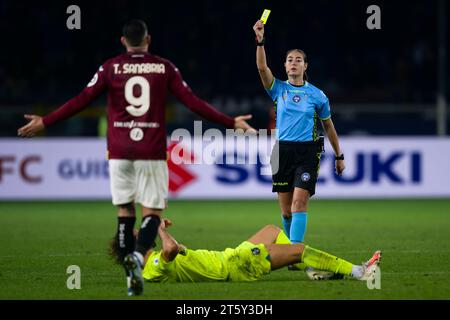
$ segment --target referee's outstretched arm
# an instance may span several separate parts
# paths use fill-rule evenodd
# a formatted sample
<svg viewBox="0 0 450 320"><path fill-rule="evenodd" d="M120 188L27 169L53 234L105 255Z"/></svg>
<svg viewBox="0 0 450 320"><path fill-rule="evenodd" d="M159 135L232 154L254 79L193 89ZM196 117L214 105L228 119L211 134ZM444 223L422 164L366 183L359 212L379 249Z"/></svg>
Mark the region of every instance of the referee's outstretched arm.
<svg viewBox="0 0 450 320"><path fill-rule="evenodd" d="M264 87L264 88L268 89L271 87L274 80L274 77L271 71L267 65L265 52L264 45L264 25L262 21L258 20L253 27L256 37L257 50L256 51L256 61L259 74Z"/></svg>

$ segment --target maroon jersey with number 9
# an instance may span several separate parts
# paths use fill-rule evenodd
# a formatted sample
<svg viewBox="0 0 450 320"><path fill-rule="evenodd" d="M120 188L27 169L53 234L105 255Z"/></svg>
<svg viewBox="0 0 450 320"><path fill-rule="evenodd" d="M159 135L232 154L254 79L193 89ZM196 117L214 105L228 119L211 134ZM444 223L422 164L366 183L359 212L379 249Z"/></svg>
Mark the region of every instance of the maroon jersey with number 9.
<svg viewBox="0 0 450 320"><path fill-rule="evenodd" d="M206 119L223 125L228 128L233 128L234 120L216 110L210 105L197 97L183 80L179 71L169 60L143 52L129 52L106 61L99 69L87 86L79 95L71 99L58 109L43 118L44 125L48 126L54 123L67 118L87 107L91 101L104 92L108 91L107 113L108 123L107 144L109 159L166 159L166 139L165 108L169 91L191 110Z"/></svg>

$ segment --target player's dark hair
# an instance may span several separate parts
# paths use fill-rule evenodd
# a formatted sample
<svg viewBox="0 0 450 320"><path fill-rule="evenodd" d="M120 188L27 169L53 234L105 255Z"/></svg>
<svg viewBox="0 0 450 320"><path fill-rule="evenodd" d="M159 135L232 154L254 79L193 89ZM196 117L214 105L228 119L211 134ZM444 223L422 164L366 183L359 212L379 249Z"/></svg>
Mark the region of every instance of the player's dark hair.
<svg viewBox="0 0 450 320"><path fill-rule="evenodd" d="M109 248L108 253L111 258L118 264L122 264L123 262L124 257L121 256L119 248L119 244L117 240L117 236L115 235L111 240L109 244Z"/></svg>
<svg viewBox="0 0 450 320"><path fill-rule="evenodd" d="M114 262L120 265L122 265L125 257L121 252L119 246L117 234L109 241L108 255L114 260ZM136 239L139 231L135 229L133 233ZM156 247L156 243L154 242L153 242L149 249L153 249Z"/></svg>
<svg viewBox="0 0 450 320"><path fill-rule="evenodd" d="M124 26L122 32L129 45L133 47L136 47L141 45L144 38L147 34L148 31L146 23L141 20L135 19L127 22Z"/></svg>
<svg viewBox="0 0 450 320"><path fill-rule="evenodd" d="M303 56L304 63L308 63L307 56L305 52L303 50L299 49L289 49L286 54L286 59L290 52L292 52L295 51L299 53ZM308 76L305 69L305 71L303 76L303 80L305 81L308 81Z"/></svg>

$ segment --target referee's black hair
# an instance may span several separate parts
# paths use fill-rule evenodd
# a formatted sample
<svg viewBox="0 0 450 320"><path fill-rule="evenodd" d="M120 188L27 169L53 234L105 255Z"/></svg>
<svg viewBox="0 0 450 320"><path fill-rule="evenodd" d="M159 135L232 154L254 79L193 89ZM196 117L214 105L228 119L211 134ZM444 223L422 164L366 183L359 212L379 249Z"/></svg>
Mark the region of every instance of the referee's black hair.
<svg viewBox="0 0 450 320"><path fill-rule="evenodd" d="M289 54L290 53L294 51L298 52L298 53L302 54L304 62L304 63L308 63L307 56L305 52L303 50L299 49L289 49L286 54L286 59ZM305 71L303 76L303 80L305 81L308 81L308 76L305 69Z"/></svg>
<svg viewBox="0 0 450 320"><path fill-rule="evenodd" d="M138 19L135 19L128 21L123 27L122 33L125 38L130 46L135 47L140 46L145 36L147 35L148 31L146 23L143 21Z"/></svg>

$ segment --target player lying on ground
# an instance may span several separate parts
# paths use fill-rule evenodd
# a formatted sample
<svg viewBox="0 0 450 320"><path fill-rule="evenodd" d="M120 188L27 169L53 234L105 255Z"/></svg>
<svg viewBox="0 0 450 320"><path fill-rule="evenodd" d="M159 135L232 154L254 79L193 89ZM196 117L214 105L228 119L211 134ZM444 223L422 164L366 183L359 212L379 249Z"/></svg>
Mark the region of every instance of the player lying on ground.
<svg viewBox="0 0 450 320"><path fill-rule="evenodd" d="M154 282L165 282L169 281L184 282L217 281L251 281L258 280L272 270L299 263L303 263L308 267L312 267L320 280L320 271L328 273L341 275L364 281L371 280L374 276L381 259L381 252L377 251L369 260L361 265L355 265L345 260L303 244L291 244L285 233L279 228L273 225L267 225L247 240L234 249L228 248L223 251L200 250L191 250L178 243L165 229L172 224L170 220L162 219L158 232L162 242L162 250L149 250L146 256L146 260L142 275L144 279Z"/></svg>

